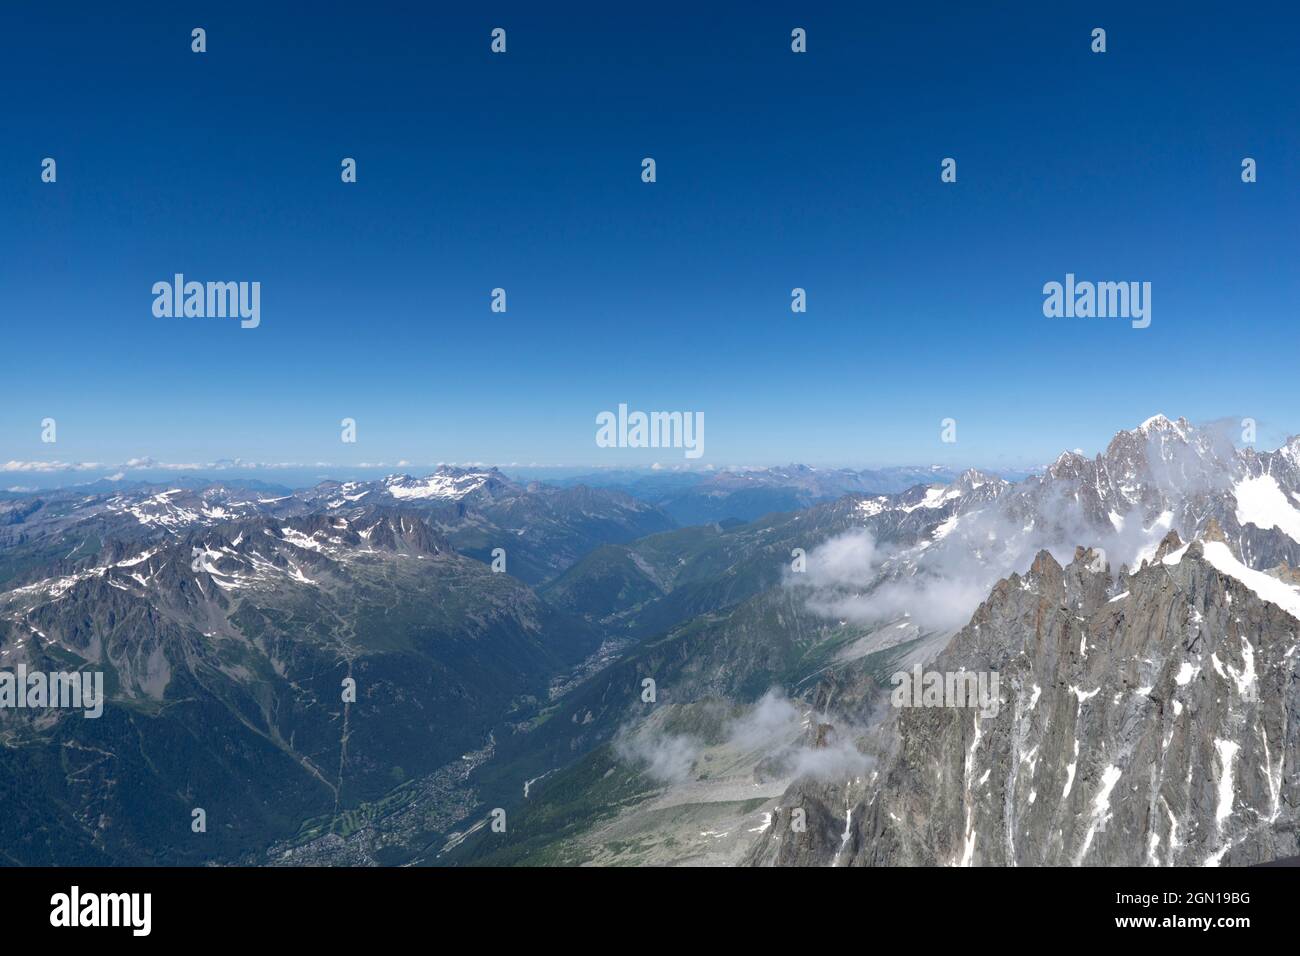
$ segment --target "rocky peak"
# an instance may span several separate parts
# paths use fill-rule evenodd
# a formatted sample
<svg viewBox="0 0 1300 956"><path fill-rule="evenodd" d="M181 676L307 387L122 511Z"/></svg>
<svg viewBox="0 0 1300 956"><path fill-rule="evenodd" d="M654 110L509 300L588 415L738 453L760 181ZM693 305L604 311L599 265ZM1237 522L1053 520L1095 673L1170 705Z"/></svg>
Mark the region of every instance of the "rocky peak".
<svg viewBox="0 0 1300 956"><path fill-rule="evenodd" d="M1176 422L1171 420L1160 412L1138 425L1136 431L1144 435L1149 435L1153 433L1171 433L1185 439L1191 427L1187 419L1180 417Z"/></svg>
<svg viewBox="0 0 1300 956"><path fill-rule="evenodd" d="M1032 577L1040 580L1053 581L1058 581L1062 579L1063 569L1049 551L1045 549L1037 553L1029 570Z"/></svg>
<svg viewBox="0 0 1300 956"><path fill-rule="evenodd" d="M1221 526L1215 517L1210 517L1200 532L1199 537L1204 541L1215 541L1227 544L1227 539Z"/></svg>
<svg viewBox="0 0 1300 956"><path fill-rule="evenodd" d="M1171 530L1161 541L1157 548L1155 555L1154 563L1159 564L1168 555L1177 551L1183 547L1183 543L1176 530Z"/></svg>
<svg viewBox="0 0 1300 956"><path fill-rule="evenodd" d="M1085 473L1089 460L1077 452L1065 451L1060 454L1056 460L1047 470L1048 476L1055 479L1072 479L1082 477Z"/></svg>

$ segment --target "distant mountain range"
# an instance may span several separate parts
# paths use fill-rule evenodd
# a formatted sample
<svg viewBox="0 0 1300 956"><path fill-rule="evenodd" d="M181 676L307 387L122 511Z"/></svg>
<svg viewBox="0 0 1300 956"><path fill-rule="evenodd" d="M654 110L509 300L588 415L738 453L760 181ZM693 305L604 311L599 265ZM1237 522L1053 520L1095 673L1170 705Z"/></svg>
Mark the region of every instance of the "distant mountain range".
<svg viewBox="0 0 1300 956"><path fill-rule="evenodd" d="M952 481L959 472L942 466L900 467L871 470L814 467L794 464L785 467L730 469L702 472L638 472L590 473L568 480L600 487L613 487L656 505L682 525L705 524L728 519L750 521L770 513L792 511L831 501L851 493L897 493L919 484Z"/></svg>
<svg viewBox="0 0 1300 956"><path fill-rule="evenodd" d="M368 482L326 482L302 491L277 493L243 483L211 483L198 486L142 484L93 492L78 488L8 497L0 502L0 584L29 567L38 567L50 561L78 562L115 541L150 541L166 535L261 516L285 518L317 514L356 517L387 508L423 518L462 552L486 560L497 546L507 550L508 572L528 582L538 582L556 574L599 543L632 539L675 526L673 520L655 507L616 491L579 486L563 488L513 482L495 469L477 471L445 467L422 479L401 475Z"/></svg>

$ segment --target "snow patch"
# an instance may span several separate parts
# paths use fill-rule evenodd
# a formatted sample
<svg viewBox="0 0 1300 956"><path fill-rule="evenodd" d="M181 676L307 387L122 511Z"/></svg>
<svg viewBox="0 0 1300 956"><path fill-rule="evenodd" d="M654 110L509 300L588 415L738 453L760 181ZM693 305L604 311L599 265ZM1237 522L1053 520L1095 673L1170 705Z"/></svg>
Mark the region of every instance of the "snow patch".
<svg viewBox="0 0 1300 956"><path fill-rule="evenodd" d="M1264 530L1276 528L1300 543L1300 511L1290 503L1272 474L1242 479L1234 488L1234 495L1237 501L1236 514L1237 521L1242 524L1251 523Z"/></svg>

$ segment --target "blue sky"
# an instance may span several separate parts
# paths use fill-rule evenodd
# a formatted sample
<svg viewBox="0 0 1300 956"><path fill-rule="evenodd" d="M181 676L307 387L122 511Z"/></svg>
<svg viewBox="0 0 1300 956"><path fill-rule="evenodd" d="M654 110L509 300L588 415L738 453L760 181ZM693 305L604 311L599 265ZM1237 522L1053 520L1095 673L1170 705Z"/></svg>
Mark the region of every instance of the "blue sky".
<svg viewBox="0 0 1300 956"><path fill-rule="evenodd" d="M1198 420L1253 416L1264 446L1300 429L1295 382L1300 105L1294 95L1296 15L1283 7L1130 9L1131 4L1010 4L893 10L846 4L662 4L622 9L374 3L277 12L267 3L6 6L0 14L0 324L0 463L42 461L414 462L468 461L611 465L681 460L681 452L596 448L595 414L618 407L705 413L705 464L1038 464L1074 446L1089 452L1156 412ZM1152 282L1152 327L1134 331L1124 319L1044 319L1041 286L1070 272L1082 279ZM261 327L245 331L233 320L153 317L151 286L179 271L191 279L261 281ZM809 53L790 53L792 27L807 28ZM505 27L509 52L492 56L488 33ZM358 159L358 183L340 183L342 157ZM792 287L808 289L808 313L790 313ZM489 312L490 289L507 289L509 312ZM940 183L940 160L957 158L958 183ZM208 30L208 53L190 53L192 27ZM1092 27L1107 28L1107 53L1089 52ZM39 182L43 157L57 158L58 183ZM1259 182L1240 182L1242 157L1258 160ZM957 419L957 444L941 444L939 421ZM357 420L358 443L340 442L341 418ZM642 157L657 159L658 182L640 182ZM43 418L58 421L58 443L40 442Z"/></svg>

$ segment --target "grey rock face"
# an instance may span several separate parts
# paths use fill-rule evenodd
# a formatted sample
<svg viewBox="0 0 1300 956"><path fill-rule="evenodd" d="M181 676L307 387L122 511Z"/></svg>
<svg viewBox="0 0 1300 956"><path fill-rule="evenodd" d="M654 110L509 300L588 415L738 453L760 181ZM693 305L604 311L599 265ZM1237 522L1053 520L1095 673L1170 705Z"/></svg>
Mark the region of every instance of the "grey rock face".
<svg viewBox="0 0 1300 956"><path fill-rule="evenodd" d="M827 821L798 833L774 823L751 853L750 862L762 864L953 865L1242 865L1295 855L1300 797L1300 682L1300 620L1256 592L1260 581L1227 560L1223 532L1212 522L1204 538L1184 548L1173 534L1161 545L1160 558L1114 584L1083 549L1064 569L1044 551L1024 576L1013 574L999 584L931 667L936 671L996 671L1003 705L991 718L966 707L904 707L896 709L882 732L889 755L852 805L844 806L844 787L801 782L782 798L785 813L800 805L811 820L839 817L839 833Z"/></svg>

